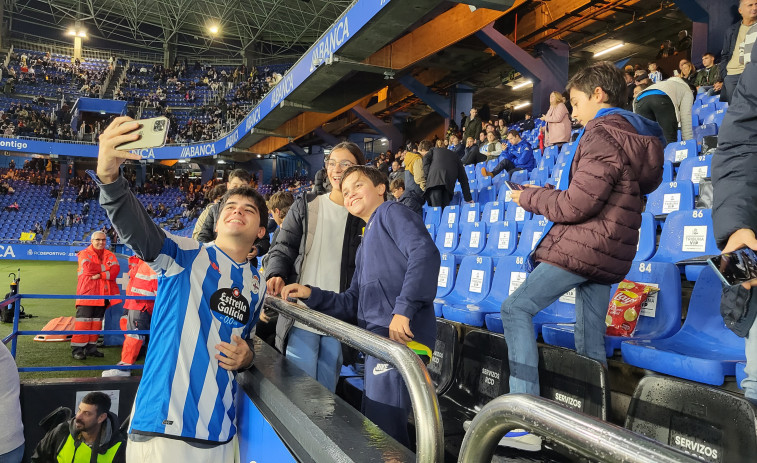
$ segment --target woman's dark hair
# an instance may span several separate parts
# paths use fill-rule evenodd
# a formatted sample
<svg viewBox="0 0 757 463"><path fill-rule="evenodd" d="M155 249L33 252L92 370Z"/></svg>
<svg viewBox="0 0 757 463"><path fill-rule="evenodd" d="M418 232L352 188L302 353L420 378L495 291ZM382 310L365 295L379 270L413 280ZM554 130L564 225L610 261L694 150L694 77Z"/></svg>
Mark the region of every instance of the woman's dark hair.
<svg viewBox="0 0 757 463"><path fill-rule="evenodd" d="M331 152L338 149L344 149L350 152L356 160L357 165L365 165L366 161L365 157L362 151L358 146L358 145L352 142L345 141L339 143L332 148Z"/></svg>
<svg viewBox="0 0 757 463"><path fill-rule="evenodd" d="M575 89L591 96L597 87L601 88L608 96L608 100L606 103L614 107L624 107L626 100L627 85L622 71L609 62L605 61L600 61L580 70L570 79L566 87L567 91Z"/></svg>
<svg viewBox="0 0 757 463"><path fill-rule="evenodd" d="M386 200L389 192L389 181L387 176L381 171L373 167L367 166L353 166L346 169L342 175L340 186L340 190L345 180L352 174L359 174L364 176L370 180L374 186L385 185L384 200Z"/></svg>

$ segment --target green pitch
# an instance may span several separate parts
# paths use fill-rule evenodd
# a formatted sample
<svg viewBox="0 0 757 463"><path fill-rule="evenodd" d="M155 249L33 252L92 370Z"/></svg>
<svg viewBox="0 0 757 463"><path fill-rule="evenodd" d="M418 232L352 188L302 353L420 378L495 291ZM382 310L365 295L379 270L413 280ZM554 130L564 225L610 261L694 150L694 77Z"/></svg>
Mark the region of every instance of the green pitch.
<svg viewBox="0 0 757 463"><path fill-rule="evenodd" d="M20 293L25 294L41 294L72 295L76 293L77 273L77 262L6 260L0 260L0 301L9 290L11 279L8 274L12 272L18 274L18 269L21 269ZM32 336L20 336L18 340L16 360L19 367L48 366L114 365L120 360L121 346L99 348L106 356L102 358L88 358L83 361L74 360L71 355L70 343L66 342L34 342ZM20 320L19 330L40 330L52 319L62 316L75 316L74 300L25 299L21 301L26 313L35 317ZM29 379L63 377L100 376L102 370L86 371L40 372L21 373L22 379ZM0 338L4 338L12 332L12 324L0 323Z"/></svg>

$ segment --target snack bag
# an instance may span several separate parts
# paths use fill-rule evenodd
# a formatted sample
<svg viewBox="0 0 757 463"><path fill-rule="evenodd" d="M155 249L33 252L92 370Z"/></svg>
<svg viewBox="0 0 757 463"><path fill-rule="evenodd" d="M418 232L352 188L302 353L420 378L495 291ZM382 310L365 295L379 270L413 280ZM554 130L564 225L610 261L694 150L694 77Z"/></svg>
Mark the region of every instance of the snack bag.
<svg viewBox="0 0 757 463"><path fill-rule="evenodd" d="M610 302L606 318L606 334L613 336L631 337L635 330L642 304L646 301L648 295L660 290L652 286L625 280L623 280L619 285L613 297Z"/></svg>

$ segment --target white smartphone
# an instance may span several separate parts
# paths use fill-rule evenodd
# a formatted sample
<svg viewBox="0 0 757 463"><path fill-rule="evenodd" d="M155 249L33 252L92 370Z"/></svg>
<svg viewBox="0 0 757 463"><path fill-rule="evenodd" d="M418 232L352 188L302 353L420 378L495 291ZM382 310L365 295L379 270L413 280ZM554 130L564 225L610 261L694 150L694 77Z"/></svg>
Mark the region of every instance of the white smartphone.
<svg viewBox="0 0 757 463"><path fill-rule="evenodd" d="M164 146L166 142L169 126L169 119L163 116L148 119L136 120L140 125L136 131L140 134L140 138L134 141L122 144L115 149L128 151L130 150L152 148Z"/></svg>

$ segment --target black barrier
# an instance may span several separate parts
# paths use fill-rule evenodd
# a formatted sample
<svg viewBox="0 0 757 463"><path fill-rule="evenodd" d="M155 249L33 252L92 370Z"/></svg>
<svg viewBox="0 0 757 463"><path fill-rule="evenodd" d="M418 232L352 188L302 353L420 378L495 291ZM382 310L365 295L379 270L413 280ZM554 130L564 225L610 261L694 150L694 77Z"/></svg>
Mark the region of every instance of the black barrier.
<svg viewBox="0 0 757 463"><path fill-rule="evenodd" d="M452 324L442 319L437 319L436 324L436 340L432 359L427 368L435 387L437 395L443 395L451 385L454 378L455 366L460 350L460 346L457 328Z"/></svg>
<svg viewBox="0 0 757 463"><path fill-rule="evenodd" d="M743 397L718 389L700 384L674 378L658 376L646 376L639 383L631 401L625 427L632 431L643 435L709 462L725 463L738 462L754 462L757 454L757 410L753 404Z"/></svg>
<svg viewBox="0 0 757 463"><path fill-rule="evenodd" d="M609 406L609 397L607 381L607 369L599 362L580 355L572 350L550 346L539 346L539 375L541 396L553 400L566 408L578 411L606 421Z"/></svg>

